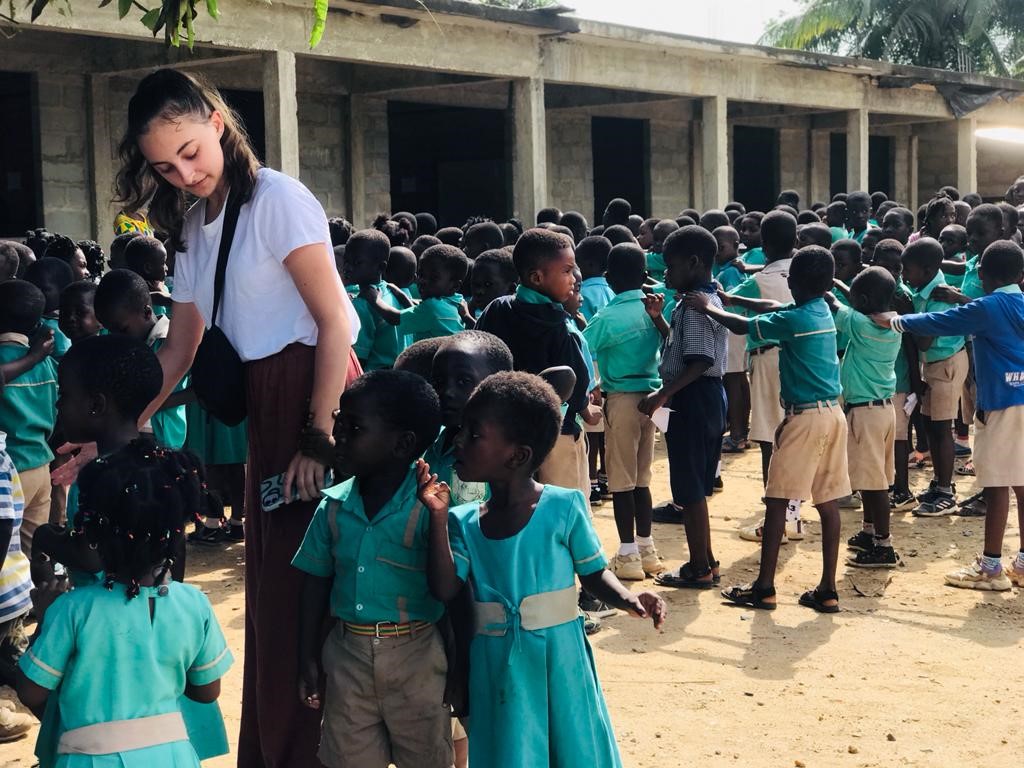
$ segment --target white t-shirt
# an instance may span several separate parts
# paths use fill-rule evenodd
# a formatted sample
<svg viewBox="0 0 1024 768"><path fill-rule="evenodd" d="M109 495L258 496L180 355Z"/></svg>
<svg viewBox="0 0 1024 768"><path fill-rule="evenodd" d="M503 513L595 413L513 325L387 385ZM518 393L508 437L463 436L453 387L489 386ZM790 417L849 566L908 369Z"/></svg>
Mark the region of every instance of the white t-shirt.
<svg viewBox="0 0 1024 768"><path fill-rule="evenodd" d="M317 326L283 262L295 249L312 244L323 244L324 257L339 288L355 340L361 325L335 268L328 224L323 208L309 190L299 181L271 169L261 168L258 173L252 198L240 210L226 269L225 287L216 321L243 361L258 360L275 354L294 341L315 347L318 334ZM176 253L172 299L177 302L194 303L210 328L212 318L215 274L226 205L214 221L204 225L206 200L199 200L186 214L182 233L188 251Z"/></svg>

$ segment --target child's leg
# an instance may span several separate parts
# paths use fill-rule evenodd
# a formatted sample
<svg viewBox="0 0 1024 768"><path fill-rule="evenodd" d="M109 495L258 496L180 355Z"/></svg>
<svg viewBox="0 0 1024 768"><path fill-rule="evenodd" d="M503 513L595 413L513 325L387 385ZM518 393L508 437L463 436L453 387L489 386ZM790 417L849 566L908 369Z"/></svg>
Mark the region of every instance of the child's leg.
<svg viewBox="0 0 1024 768"><path fill-rule="evenodd" d="M652 515L653 503L649 487L638 487L633 492L633 499L636 536L642 539L650 539L652 532Z"/></svg>
<svg viewBox="0 0 1024 768"><path fill-rule="evenodd" d="M901 440L897 439L894 444L895 464L895 472L894 491L899 492L909 493L909 441L905 439Z"/></svg>
<svg viewBox="0 0 1024 768"><path fill-rule="evenodd" d="M709 516L706 498L687 504L683 517L684 525L689 553L689 560L696 573L700 574L710 570L711 553Z"/></svg>
<svg viewBox="0 0 1024 768"><path fill-rule="evenodd" d="M934 470L934 476L937 486L941 489L949 489L951 485L954 462L954 444L951 420L942 420L934 421L928 418L926 421L928 438Z"/></svg>
<svg viewBox="0 0 1024 768"><path fill-rule="evenodd" d="M768 471L770 464L773 451L773 445L769 442L758 442L761 452L762 484L766 486L768 475Z"/></svg>
<svg viewBox="0 0 1024 768"><path fill-rule="evenodd" d="M749 405L749 386L745 372L738 373L726 373L723 380L727 395L728 409L728 421L730 437L736 441L745 439L747 435L747 409Z"/></svg>
<svg viewBox="0 0 1024 768"><path fill-rule="evenodd" d="M626 549L630 552L634 551L635 545L635 536L639 535L636 529L638 525L635 493L635 489L613 493L613 512L620 545L632 545ZM650 536L651 528L650 517L648 513L648 520L646 536ZM623 553L623 547L620 546L620 553Z"/></svg>
<svg viewBox="0 0 1024 768"><path fill-rule="evenodd" d="M589 476L592 487L598 482L598 462L601 451L601 444L604 433L592 432L586 432L589 452L588 458Z"/></svg>
<svg viewBox="0 0 1024 768"><path fill-rule="evenodd" d="M1018 515L1018 523L1020 540L1019 545L1019 551L1024 553L1024 486L1015 486L1013 490L1016 498Z"/></svg>
<svg viewBox="0 0 1024 768"><path fill-rule="evenodd" d="M778 561L778 557L782 536L785 530L786 507L790 503L788 499L767 498L765 501L766 511L761 544L761 561L757 579L755 585L761 589L773 587Z"/></svg>
<svg viewBox="0 0 1024 768"><path fill-rule="evenodd" d="M995 488L985 488L983 492L986 505L984 555L991 557L1001 557L1003 542L1009 510L1009 487L997 487ZM1014 489L1018 499L1018 515L1024 519L1024 515L1021 511L1020 494ZM1024 538L1022 538L1022 549L1024 549Z"/></svg>
<svg viewBox="0 0 1024 768"><path fill-rule="evenodd" d="M888 491L860 491L864 509L864 521L871 524L873 528L873 533L876 540L885 540L890 538L890 508Z"/></svg>
<svg viewBox="0 0 1024 768"><path fill-rule="evenodd" d="M915 451L922 453L928 453L930 448L926 425L927 419L920 413L920 403L915 409L912 416L913 429L916 437L915 444Z"/></svg>
<svg viewBox="0 0 1024 768"><path fill-rule="evenodd" d="M224 465L225 478L224 479L231 510L230 518L232 523L241 524L245 516L244 496L245 482L245 464L240 464Z"/></svg>
<svg viewBox="0 0 1024 768"><path fill-rule="evenodd" d="M838 559L841 525L839 509L837 499L816 505L821 519L822 550L823 564L821 579L816 589L819 593L836 592L836 585L835 578ZM838 604L836 600L824 599L823 604L827 606Z"/></svg>

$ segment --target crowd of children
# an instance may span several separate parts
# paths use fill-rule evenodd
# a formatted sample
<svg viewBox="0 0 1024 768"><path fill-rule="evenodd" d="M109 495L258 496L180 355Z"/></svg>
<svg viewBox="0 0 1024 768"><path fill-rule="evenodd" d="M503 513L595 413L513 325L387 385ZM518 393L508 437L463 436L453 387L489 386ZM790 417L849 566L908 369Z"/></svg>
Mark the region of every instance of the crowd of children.
<svg viewBox="0 0 1024 768"><path fill-rule="evenodd" d="M863 507L862 528L847 540L850 568L896 568L901 561L890 530L891 514L986 516L985 542L978 559L945 575L951 586L990 590L1024 587L1024 541L1008 567L1001 558L1011 490L1024 511L1024 456L1014 448L1024 427L1024 259L1017 209L945 187L916 214L880 193L851 192L804 209L796 192L784 191L771 211L685 209L674 219L641 218L623 199L612 200L594 228L580 213L542 209L535 227L480 218L442 229L430 213L382 215L361 231L343 219L329 220L336 265L361 323L353 349L365 372L340 398L331 461L335 475L292 562L304 575L298 634L300 702L323 713L319 759L326 766L423 766L620 765L618 750L586 637L618 609L663 625L666 605L655 593L622 587L651 577L660 588L712 589L722 581L711 538L707 500L722 487L721 456L759 448L764 488L763 520L737 533L763 548L756 580L721 589L729 603L774 610L779 546L803 537L802 501L819 510L822 538L822 577L798 602L821 613L839 611L840 508ZM244 541L245 427L221 424L194 401L187 376L147 422L137 422L162 387L157 357L172 315L173 257L142 221L132 219L105 254L98 244L34 229L22 242L0 242L0 677L44 723L36 750L42 766L60 765L64 755L138 752L158 765L190 765L227 749L216 698L231 657L207 600L185 583L186 539L199 546ZM654 521L682 523L690 558L670 569L652 539ZM95 441L99 455L68 489L50 481L73 445ZM668 454L670 501L655 508L650 487L658 428ZM590 509L611 501L619 548L607 559L592 526ZM121 643L150 682L141 698L132 677L108 671ZM0 741L28 731L31 719L0 706ZM915 497L907 468L928 460L934 477ZM958 502L954 474L976 474L981 494Z"/></svg>

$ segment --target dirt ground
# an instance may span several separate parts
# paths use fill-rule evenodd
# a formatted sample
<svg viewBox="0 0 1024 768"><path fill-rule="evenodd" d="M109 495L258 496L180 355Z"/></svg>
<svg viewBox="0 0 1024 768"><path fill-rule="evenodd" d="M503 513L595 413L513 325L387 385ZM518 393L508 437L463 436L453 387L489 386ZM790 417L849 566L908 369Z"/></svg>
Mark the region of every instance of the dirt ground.
<svg viewBox="0 0 1024 768"><path fill-rule="evenodd" d="M982 548L982 520L971 518L916 519L906 512L894 516L893 536L906 564L896 571L858 571L840 566L840 615L821 616L797 605L798 594L816 583L821 561L815 510L804 509L811 528L806 540L782 547L778 588L780 607L772 614L723 605L718 593L662 590L671 611L664 633L655 633L649 624L621 615L607 619L591 644L626 767L659 768L687 764L710 766L962 766L983 761L989 765L1016 764L1024 746L1024 699L1020 696L1024 599L1020 592L986 593L943 587L942 573L974 556ZM726 459L725 488L710 504L715 553L722 563L723 585L749 581L756 573L759 548L736 537L736 528L757 518L761 491L759 455L753 451ZM243 627L243 548L240 544L223 551L191 550L188 578L208 592L236 658L220 699L232 740L238 731ZM656 544L672 566L686 557L681 527L655 525ZM0 766L31 766L35 730L26 741L0 746ZM595 523L609 554L616 541L610 502L596 509ZM653 491L656 499L668 496L667 465L660 443ZM1014 509L1003 552L1014 553L1019 539ZM844 539L858 529L859 511L844 511ZM233 755L205 763L212 768L235 766ZM922 488L930 478L926 472L912 472L912 482ZM973 492L973 483L960 478L960 496Z"/></svg>

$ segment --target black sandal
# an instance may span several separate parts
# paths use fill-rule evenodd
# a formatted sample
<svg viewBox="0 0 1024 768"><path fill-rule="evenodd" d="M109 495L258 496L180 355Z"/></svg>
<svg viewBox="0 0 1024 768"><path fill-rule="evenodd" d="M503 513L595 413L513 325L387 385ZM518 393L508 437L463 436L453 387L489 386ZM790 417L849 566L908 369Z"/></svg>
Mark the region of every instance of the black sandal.
<svg viewBox="0 0 1024 768"><path fill-rule="evenodd" d="M765 598L776 597L776 591L774 587L762 588L752 583L745 585L732 587L721 591L721 596L731 604L758 609L771 611L776 609L777 604L765 602Z"/></svg>
<svg viewBox="0 0 1024 768"><path fill-rule="evenodd" d="M710 589L714 587L714 578L706 581L700 579L713 573L710 567L702 572L698 572L691 563L687 562L680 567L677 573L669 571L655 576L655 583L659 586L686 589Z"/></svg>
<svg viewBox="0 0 1024 768"><path fill-rule="evenodd" d="M808 607L820 613L832 614L840 612L840 608L838 604L838 594L834 591L820 591L816 589L805 591L799 598L799 604L805 607ZM829 600L837 600L837 605L828 605L824 603Z"/></svg>

